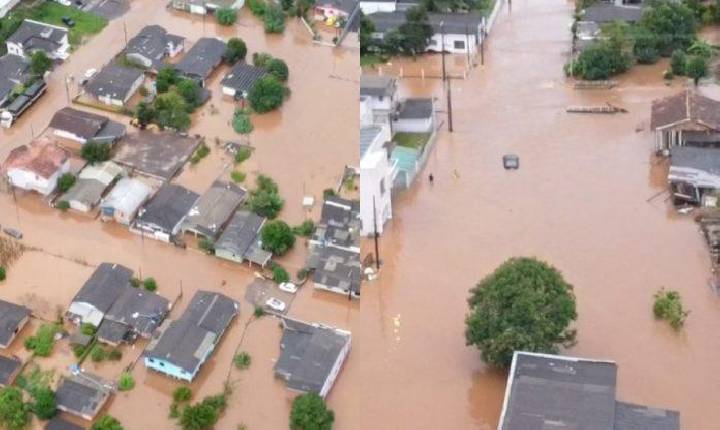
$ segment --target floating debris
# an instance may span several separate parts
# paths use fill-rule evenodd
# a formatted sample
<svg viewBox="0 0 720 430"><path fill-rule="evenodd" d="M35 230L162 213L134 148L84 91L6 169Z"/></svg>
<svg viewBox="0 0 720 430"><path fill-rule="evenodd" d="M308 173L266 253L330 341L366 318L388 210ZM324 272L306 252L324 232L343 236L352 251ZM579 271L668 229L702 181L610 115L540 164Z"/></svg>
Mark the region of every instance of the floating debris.
<svg viewBox="0 0 720 430"><path fill-rule="evenodd" d="M604 80L600 81L579 81L574 84L574 88L582 90L585 89L611 89L617 85L617 81L613 80Z"/></svg>
<svg viewBox="0 0 720 430"><path fill-rule="evenodd" d="M609 103L604 104L606 105L586 106L571 106L566 109L566 112L571 113L595 113L604 114L625 113L629 112L626 109L619 107L613 105Z"/></svg>

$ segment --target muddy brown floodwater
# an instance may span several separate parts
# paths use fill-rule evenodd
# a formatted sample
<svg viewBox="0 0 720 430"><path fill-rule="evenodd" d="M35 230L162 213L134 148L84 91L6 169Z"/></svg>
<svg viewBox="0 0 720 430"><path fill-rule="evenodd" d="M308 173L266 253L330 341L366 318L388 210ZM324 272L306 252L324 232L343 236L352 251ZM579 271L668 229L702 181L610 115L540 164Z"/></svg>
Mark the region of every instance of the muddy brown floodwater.
<svg viewBox="0 0 720 430"><path fill-rule="evenodd" d="M483 367L477 351L462 344L467 290L508 257L535 255L556 265L575 287L578 303L578 344L566 354L616 360L619 366L618 393L619 399L681 410L682 429L716 429L720 413L715 404L720 397L720 340L715 332L720 323L720 299L708 288L709 257L692 219L675 215L665 198L647 199L666 188L666 165L652 156L652 136L648 129L650 101L680 90L684 83L677 80L668 88L660 78L666 63L632 69L614 90L573 91L561 72L569 45L572 4L561 1L515 0L511 13L503 9L487 46L486 65L472 71L468 80L453 80L454 133L443 132L425 171L435 174L434 186L422 180L396 200L393 222L382 239L385 265L381 281L363 295L363 309L374 301L379 313L368 319L382 328L383 337L355 330L356 345L374 350L363 358L356 354L342 381L360 387L356 392L337 390L332 401L362 404L351 417L355 429L381 418L385 428L495 428L499 416L506 375ZM677 333L652 317L652 294L662 286L679 290L691 313L683 330ZM594 105L606 102L626 107L630 113L618 115L571 115L564 112L568 105ZM445 108L438 80L403 79L404 95L437 95ZM520 155L519 171L503 171L501 157L508 152ZM712 94L714 84L700 90Z"/></svg>

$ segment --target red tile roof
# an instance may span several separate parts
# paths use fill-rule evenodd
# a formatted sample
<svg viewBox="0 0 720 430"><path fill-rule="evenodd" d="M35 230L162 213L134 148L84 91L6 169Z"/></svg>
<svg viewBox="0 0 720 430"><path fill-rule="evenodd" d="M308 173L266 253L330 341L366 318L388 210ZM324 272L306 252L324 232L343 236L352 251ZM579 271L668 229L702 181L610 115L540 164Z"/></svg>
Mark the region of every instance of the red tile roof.
<svg viewBox="0 0 720 430"><path fill-rule="evenodd" d="M2 170L5 174L9 169L21 169L30 171L44 178L48 178L58 171L61 167L70 157L70 153L66 150L60 147L53 141L47 138L40 138L27 145L23 145L12 150L3 164Z"/></svg>

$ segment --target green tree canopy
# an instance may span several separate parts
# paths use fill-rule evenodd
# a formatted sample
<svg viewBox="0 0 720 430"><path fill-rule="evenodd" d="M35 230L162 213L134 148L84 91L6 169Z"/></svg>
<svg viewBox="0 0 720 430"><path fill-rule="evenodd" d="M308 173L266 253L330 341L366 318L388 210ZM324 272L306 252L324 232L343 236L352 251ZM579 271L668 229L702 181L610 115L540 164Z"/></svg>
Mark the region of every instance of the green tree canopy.
<svg viewBox="0 0 720 430"><path fill-rule="evenodd" d="M157 92L161 94L167 92L172 86L176 84L179 78L177 72L173 67L168 66L160 69L157 75L156 80L156 86Z"/></svg>
<svg viewBox="0 0 720 430"><path fill-rule="evenodd" d="M99 162L103 162L109 160L110 156L110 145L103 143L89 141L82 146L81 153L82 158L89 162L93 164Z"/></svg>
<svg viewBox="0 0 720 430"><path fill-rule="evenodd" d="M143 101L139 103L136 109L135 114L135 118L137 119L139 127L144 130L150 123L155 120L156 116L156 112L153 106L148 103Z"/></svg>
<svg viewBox="0 0 720 430"><path fill-rule="evenodd" d="M631 64L632 60L623 50L622 48L612 43L605 41L600 41L592 44L585 49L574 62L570 63L568 72L572 75L588 80L603 80L628 70Z"/></svg>
<svg viewBox="0 0 720 430"><path fill-rule="evenodd" d="M155 107L158 125L163 128L170 128L182 131L188 130L190 123L189 110L187 101L175 91L170 91L157 97L155 101Z"/></svg>
<svg viewBox="0 0 720 430"><path fill-rule="evenodd" d="M406 22L401 25L398 29L399 33L403 36L401 44L401 48L404 53L410 55L416 55L425 51L434 33L433 29L429 22L427 11L423 7L418 6L410 8L406 12Z"/></svg>
<svg viewBox="0 0 720 430"><path fill-rule="evenodd" d="M705 77L708 73L709 66L708 63L708 59L699 55L695 55L688 58L685 70L687 76L693 79L695 85L697 86L701 78Z"/></svg>
<svg viewBox="0 0 720 430"><path fill-rule="evenodd" d="M54 417L57 413L57 407L55 394L52 389L46 386L34 389L32 393L33 401L31 406L34 413L42 420L48 420Z"/></svg>
<svg viewBox="0 0 720 430"><path fill-rule="evenodd" d="M235 111L233 117L232 124L234 131L240 134L246 135L252 132L254 127L251 121L249 113L244 110L239 109Z"/></svg>
<svg viewBox="0 0 720 430"><path fill-rule="evenodd" d="M264 11L263 17L265 32L268 33L283 33L285 28L285 13L282 8L282 7L273 3L274 4L267 4Z"/></svg>
<svg viewBox="0 0 720 430"><path fill-rule="evenodd" d="M285 97L285 88L274 76L266 75L256 81L249 90L248 99L250 105L253 110L259 113L264 113L269 112L278 108L282 105Z"/></svg>
<svg viewBox="0 0 720 430"><path fill-rule="evenodd" d="M43 76L52 66L52 60L48 57L44 51L39 50L32 53L30 63L30 69L33 75L38 76Z"/></svg>
<svg viewBox="0 0 720 430"><path fill-rule="evenodd" d="M215 13L217 21L220 25L227 26L232 26L237 20L237 12L232 8L219 8Z"/></svg>
<svg viewBox="0 0 720 430"><path fill-rule="evenodd" d="M124 430L124 428L120 422L115 418L109 415L104 415L96 422L92 426L89 430Z"/></svg>
<svg viewBox="0 0 720 430"><path fill-rule="evenodd" d="M269 73L280 81L285 82L289 79L289 70L287 64L281 59L273 58L269 61L268 61L265 67L268 72Z"/></svg>
<svg viewBox="0 0 720 430"><path fill-rule="evenodd" d="M8 386L0 389L0 425L8 430L22 430L26 428L30 422L30 409L28 405L24 403L22 393L17 387Z"/></svg>
<svg viewBox="0 0 720 430"><path fill-rule="evenodd" d="M284 206L284 201L280 196L278 186L271 178L264 175L259 175L256 180L256 189L250 192L250 196L248 201L248 205L251 211L255 212L257 215L271 219L274 219Z"/></svg>
<svg viewBox="0 0 720 430"><path fill-rule="evenodd" d="M359 40L360 44L361 55L365 55L374 47L374 43L372 38L372 34L375 33L375 27L372 21L368 18L360 11L361 16L360 17Z"/></svg>
<svg viewBox="0 0 720 430"><path fill-rule="evenodd" d="M697 23L693 11L682 2L678 2L671 0L657 0L644 10L641 18L638 24L646 29L657 37L658 50L662 56L669 56L674 49L684 49L691 45L695 37L694 35Z"/></svg>
<svg viewBox="0 0 720 430"><path fill-rule="evenodd" d="M261 233L263 248L272 252L278 256L282 256L294 246L295 240L295 236L288 224L279 220L267 222L263 227Z"/></svg>
<svg viewBox="0 0 720 430"><path fill-rule="evenodd" d="M481 350L483 360L489 364L499 367L506 367L510 365L515 350L536 352L558 353L558 345L571 345L575 338L575 331L567 328L577 317L575 300L571 285L566 282L558 270L551 266L534 258L512 258L501 265L494 272L483 279L470 291L469 306L469 313L466 318L466 341L468 345L475 345Z"/></svg>
<svg viewBox="0 0 720 430"><path fill-rule="evenodd" d="M334 422L334 412L327 408L323 399L318 394L312 393L308 393L296 397L293 403L290 416L290 428L293 430L331 430Z"/></svg>
<svg viewBox="0 0 720 430"><path fill-rule="evenodd" d="M235 64L237 61L244 60L247 54L247 47L245 42L240 38L235 37L228 40L227 47L224 56L225 61L231 64Z"/></svg>
<svg viewBox="0 0 720 430"><path fill-rule="evenodd" d="M176 85L177 92L185 101L187 105L189 110L192 110L200 104L201 98L201 89L197 82L193 80L184 78L180 79Z"/></svg>
<svg viewBox="0 0 720 430"><path fill-rule="evenodd" d="M68 172L63 174L58 180L57 184L59 192L64 193L70 190L75 183L76 182L76 178L73 174Z"/></svg>

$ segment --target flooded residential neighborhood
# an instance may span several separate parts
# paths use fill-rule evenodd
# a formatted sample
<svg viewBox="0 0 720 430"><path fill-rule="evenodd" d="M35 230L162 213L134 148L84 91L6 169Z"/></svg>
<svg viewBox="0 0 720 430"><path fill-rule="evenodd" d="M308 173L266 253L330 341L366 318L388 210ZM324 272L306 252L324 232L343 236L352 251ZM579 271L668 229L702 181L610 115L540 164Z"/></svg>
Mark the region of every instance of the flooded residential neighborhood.
<svg viewBox="0 0 720 430"><path fill-rule="evenodd" d="M17 429L433 429L437 428L522 430L542 428L677 430L714 429L720 396L718 264L720 221L720 92L715 75L719 28L710 7L698 11L697 39L661 55L665 38L640 49L644 39L626 28L652 28L656 6L644 2L501 0L490 2L331 2L102 0L73 4L0 0L0 23L40 20L38 36L8 36L8 53L0 59L1 96L0 165L0 428ZM593 50L635 56L606 76L589 59ZM703 74L689 66L709 51ZM34 98L28 91L36 83L45 89ZM684 0L662 6L686 8Z"/></svg>

